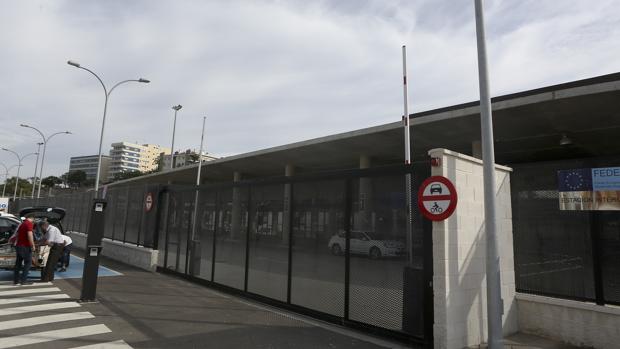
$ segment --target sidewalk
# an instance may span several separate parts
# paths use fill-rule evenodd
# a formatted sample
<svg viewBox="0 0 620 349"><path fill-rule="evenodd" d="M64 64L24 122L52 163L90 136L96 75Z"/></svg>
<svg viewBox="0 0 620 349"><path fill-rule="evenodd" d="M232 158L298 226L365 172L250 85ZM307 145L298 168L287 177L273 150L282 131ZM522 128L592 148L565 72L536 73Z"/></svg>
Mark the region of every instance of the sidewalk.
<svg viewBox="0 0 620 349"><path fill-rule="evenodd" d="M83 304L84 308L100 319L113 333L134 348L343 348L404 348L402 344L374 337L336 326L224 294L171 276L144 271L105 259L102 264L124 275L99 278L97 293L98 303ZM72 298L80 298L81 279L64 279L53 282Z"/></svg>
<svg viewBox="0 0 620 349"><path fill-rule="evenodd" d="M97 292L98 303L83 304L84 308L95 316L111 329L115 338L120 338L134 348L275 348L406 348L403 344L372 336L264 305L226 294L164 274L148 272L104 258L101 264L123 274L119 276L100 277ZM573 349L577 348L532 335L518 334L505 339L505 348ZM72 298L79 299L81 284L81 279L54 280L55 285Z"/></svg>

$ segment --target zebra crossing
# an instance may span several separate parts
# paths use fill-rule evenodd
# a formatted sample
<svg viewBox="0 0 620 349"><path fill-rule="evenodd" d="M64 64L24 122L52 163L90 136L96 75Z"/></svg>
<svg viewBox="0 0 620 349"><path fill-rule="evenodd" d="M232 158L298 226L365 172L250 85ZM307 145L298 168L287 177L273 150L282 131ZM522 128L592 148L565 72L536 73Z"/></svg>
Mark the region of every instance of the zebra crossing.
<svg viewBox="0 0 620 349"><path fill-rule="evenodd" d="M0 281L0 349L7 348L31 348L104 349L128 349L132 347L122 340L110 340L111 331L105 324L99 323L94 315L83 309L82 305L74 301L51 283L36 283L32 285L16 286L7 281Z"/></svg>

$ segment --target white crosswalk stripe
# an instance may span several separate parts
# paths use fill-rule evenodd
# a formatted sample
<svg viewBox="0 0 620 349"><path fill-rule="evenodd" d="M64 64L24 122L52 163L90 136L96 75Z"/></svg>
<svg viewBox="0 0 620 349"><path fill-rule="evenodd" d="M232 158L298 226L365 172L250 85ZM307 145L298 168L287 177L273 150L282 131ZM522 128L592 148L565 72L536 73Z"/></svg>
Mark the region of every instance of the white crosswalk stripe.
<svg viewBox="0 0 620 349"><path fill-rule="evenodd" d="M73 302L62 302L58 303L50 303L38 305L27 306L8 308L0 309L0 316L6 316L10 315L21 314L30 312L45 311L61 309L80 307L79 303Z"/></svg>
<svg viewBox="0 0 620 349"><path fill-rule="evenodd" d="M128 345L125 341L121 340L117 341L104 343L100 343L96 344L77 347L71 348L72 349L128 349L132 348L132 347Z"/></svg>
<svg viewBox="0 0 620 349"><path fill-rule="evenodd" d="M97 317L83 309L79 303L72 301L66 301L71 298L51 283L37 283L32 285L18 286L13 285L11 281L1 281L0 286L0 349L17 347L57 341L66 341L73 349L131 349L132 347L122 340L114 341L114 337L97 337L89 342L102 342L83 346L72 347L87 339L77 340L76 338L108 334L112 332L105 324L97 324ZM40 332L41 325L54 324L55 330ZM13 316L7 320L2 317ZM36 312L48 312L40 314ZM21 315L18 319L16 315Z"/></svg>
<svg viewBox="0 0 620 349"><path fill-rule="evenodd" d="M88 312L78 312L74 313L66 313L34 317L22 319L3 321L0 322L0 329L5 330L24 327L33 326L38 326L44 324L48 324L52 323L86 319L95 318L92 314Z"/></svg>
<svg viewBox="0 0 620 349"><path fill-rule="evenodd" d="M32 302L50 300L66 299L71 298L65 294L50 294L48 295L38 295L30 296L15 298L8 298L4 299L0 298L0 305L4 305L20 303Z"/></svg>
<svg viewBox="0 0 620 349"><path fill-rule="evenodd" d="M9 348L20 346L29 345L48 342L56 340L68 339L112 332L107 326L100 324L97 325L83 326L57 330L32 333L24 335L0 338L0 349Z"/></svg>
<svg viewBox="0 0 620 349"><path fill-rule="evenodd" d="M59 291L61 290L56 287L36 288L32 289L18 288L17 287L13 290L4 291L0 291L0 297L14 295L19 295L35 293L42 293Z"/></svg>
<svg viewBox="0 0 620 349"><path fill-rule="evenodd" d="M50 282L36 282L38 283L34 283L31 285L23 286L24 287L35 287L50 286L53 284ZM15 285L12 283L8 284L0 284L0 290L9 289L15 289L21 287L23 287Z"/></svg>

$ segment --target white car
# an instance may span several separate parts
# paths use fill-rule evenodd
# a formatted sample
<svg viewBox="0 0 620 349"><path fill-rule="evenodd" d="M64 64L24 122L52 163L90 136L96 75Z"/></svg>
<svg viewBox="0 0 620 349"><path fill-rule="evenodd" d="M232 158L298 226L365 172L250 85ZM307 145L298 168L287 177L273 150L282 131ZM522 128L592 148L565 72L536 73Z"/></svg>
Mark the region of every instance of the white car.
<svg viewBox="0 0 620 349"><path fill-rule="evenodd" d="M378 259L384 257L396 257L406 255L405 246L402 242L394 240L387 240L373 239L371 233L356 231L351 231L350 236L350 253L355 254L367 255L372 259ZM346 244L346 237L345 232L341 232L331 237L329 241L328 246L334 255L341 255L344 253Z"/></svg>

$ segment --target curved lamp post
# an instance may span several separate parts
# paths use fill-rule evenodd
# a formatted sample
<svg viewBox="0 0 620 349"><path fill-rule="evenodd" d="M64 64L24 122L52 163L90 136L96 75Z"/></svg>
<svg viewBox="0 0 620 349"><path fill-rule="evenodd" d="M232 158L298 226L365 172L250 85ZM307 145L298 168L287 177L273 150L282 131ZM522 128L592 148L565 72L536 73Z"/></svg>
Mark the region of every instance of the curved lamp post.
<svg viewBox="0 0 620 349"><path fill-rule="evenodd" d="M6 172L4 174L5 178L3 186L2 197L4 197L5 196L6 182L7 181L10 170L19 165L14 165L10 167L6 168L8 167L3 163L0 162L0 166L4 167L5 171Z"/></svg>
<svg viewBox="0 0 620 349"><path fill-rule="evenodd" d="M38 155L38 153L29 153L21 157L18 153L12 150L5 148L0 148L4 151L10 152L14 154L17 157L18 161L18 167L16 180L13 198L14 201L16 198L17 190L19 179L20 168L22 165L22 160L31 155Z"/></svg>
<svg viewBox="0 0 620 349"><path fill-rule="evenodd" d="M174 147L175 133L176 127L177 113L182 107L182 105L178 104L180 105L173 106L172 109L174 110L174 114L173 133L172 137L171 154L171 159L170 170L174 169Z"/></svg>
<svg viewBox="0 0 620 349"><path fill-rule="evenodd" d="M24 124L20 124L21 127L30 128L34 130L39 133L42 138L43 142L43 153L41 159L41 165L38 178L39 179L39 183L37 191L37 198L40 198L41 186L41 182L42 178L43 168L46 152L46 147L49 140L56 135L61 134L73 134L69 131L63 131L57 132L52 134L47 137L38 129L32 126ZM36 183L36 177L35 179L35 185Z"/></svg>
<svg viewBox="0 0 620 349"><path fill-rule="evenodd" d="M44 144L43 142L40 142L36 144L38 145L37 152L37 156L36 160L34 173L33 178L33 184L31 193L31 197L33 200L34 196L35 189L37 182L37 173L39 161L39 157L40 149L41 145L45 145Z"/></svg>
<svg viewBox="0 0 620 349"><path fill-rule="evenodd" d="M115 88L120 85L125 83L132 82L148 83L151 81L143 78L123 80L117 83L108 91L104 83L100 77L91 70L80 65L79 63L69 60L67 64L86 71L90 73L97 78L104 90L105 95L105 99L102 124L99 145L98 158L97 171L95 183L95 198L99 197L98 196L98 191L100 178L102 155L102 145L104 133L106 117L108 100L110 95Z"/></svg>

